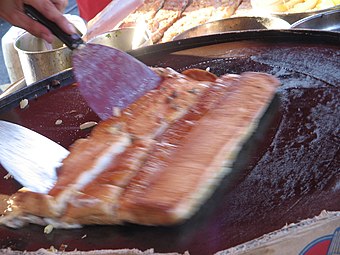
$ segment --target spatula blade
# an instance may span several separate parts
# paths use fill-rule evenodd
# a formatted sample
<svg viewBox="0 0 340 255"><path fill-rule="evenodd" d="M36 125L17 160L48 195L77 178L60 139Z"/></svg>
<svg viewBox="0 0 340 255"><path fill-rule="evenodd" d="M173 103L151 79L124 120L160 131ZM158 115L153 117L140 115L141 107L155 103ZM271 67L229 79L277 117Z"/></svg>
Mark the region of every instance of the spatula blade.
<svg viewBox="0 0 340 255"><path fill-rule="evenodd" d="M56 170L62 161L69 153L69 151L51 140L33 131L19 125L0 120L0 163L17 181L30 190L41 193L47 193L54 185L57 179Z"/></svg>
<svg viewBox="0 0 340 255"><path fill-rule="evenodd" d="M93 44L88 44L73 52L73 65L75 78L79 84L79 88L82 95L90 106L98 115L102 119L106 119L113 115L113 109L116 107L123 109L147 92L155 88L160 84L161 78L152 70L144 64L126 53L116 49L101 45Z"/></svg>

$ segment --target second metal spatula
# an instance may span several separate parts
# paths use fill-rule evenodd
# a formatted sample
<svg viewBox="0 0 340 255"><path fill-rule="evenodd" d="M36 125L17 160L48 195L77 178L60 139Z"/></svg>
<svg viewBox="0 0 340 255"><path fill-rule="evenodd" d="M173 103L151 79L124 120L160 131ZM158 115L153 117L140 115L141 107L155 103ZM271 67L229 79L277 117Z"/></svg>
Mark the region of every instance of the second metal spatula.
<svg viewBox="0 0 340 255"><path fill-rule="evenodd" d="M126 53L116 49L101 45L89 44L85 44L79 35L69 35L64 32L54 23L47 19L33 7L28 5L23 5L27 14L51 30L51 32L67 45L70 49L74 50L72 58L73 64L73 70L76 80L79 84L79 88L82 95L89 105L98 115L102 119L106 119L112 115L115 107L124 108L149 91L155 88L159 85L161 78L147 66Z"/></svg>
<svg viewBox="0 0 340 255"><path fill-rule="evenodd" d="M29 190L41 193L47 193L54 185L57 179L56 169L60 166L62 161L69 153L69 151L51 140L31 130L16 124L0 120L0 164L20 183Z"/></svg>

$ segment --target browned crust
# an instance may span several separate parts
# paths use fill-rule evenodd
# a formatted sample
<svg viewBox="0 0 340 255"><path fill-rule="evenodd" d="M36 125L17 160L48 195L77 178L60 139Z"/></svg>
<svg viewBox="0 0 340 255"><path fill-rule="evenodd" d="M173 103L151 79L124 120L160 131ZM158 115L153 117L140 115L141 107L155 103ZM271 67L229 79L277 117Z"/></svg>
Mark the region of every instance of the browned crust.
<svg viewBox="0 0 340 255"><path fill-rule="evenodd" d="M183 74L195 80L200 81L209 81L214 82L217 80L217 76L207 71L199 69L193 68L194 69L189 69L182 72L182 74Z"/></svg>
<svg viewBox="0 0 340 255"><path fill-rule="evenodd" d="M111 188L119 187L124 188L139 169L149 154L156 141L155 139L159 132L154 130L158 128L158 123L165 127L185 114L190 107L197 101L202 91L206 90L207 86L201 84L188 76L179 76L175 73L171 74L168 70L163 70L160 75L167 76L160 88L146 95L137 102L124 111L118 119L126 124L129 132L134 138L132 144L120 155L99 175L90 183L86 186L70 201L66 212L67 216L62 219L68 223L72 223L76 220L79 223L92 223L94 218L92 216L93 211L97 212L96 207L100 206L100 201L104 204L119 200L120 192L112 193L108 186L112 186ZM72 200L82 199L85 195L88 202L92 199L93 203L89 202L81 206L74 207ZM109 218L115 214L115 210L103 210L103 218ZM196 77L202 76L200 80L205 81L212 78L206 75L206 71L201 71ZM100 194L103 196L110 197L111 202L101 198L95 194ZM101 130L97 127L94 131L93 136ZM113 206L107 204L104 208L110 208ZM89 222L84 216L88 213ZM98 224L103 220L99 219Z"/></svg>
<svg viewBox="0 0 340 255"><path fill-rule="evenodd" d="M164 4L165 0L145 0L143 5L139 7L139 8L124 19L120 26L121 27L130 27L134 26L139 22L143 21L147 23L153 19L157 12L161 9Z"/></svg>
<svg viewBox="0 0 340 255"><path fill-rule="evenodd" d="M209 196L225 173L225 159L231 160L249 133L249 125L254 125L272 98L279 83L273 76L260 73L247 73L240 75L226 75L219 78L203 70L190 70L180 74L170 70L156 69L165 79L160 87L148 93L122 112L121 115L102 122L94 129L89 138L77 141L72 147L70 155L64 162L58 182L48 196L31 192L18 192L11 197L19 215L32 215L52 218L55 222L71 224L117 224L125 221L150 225L166 225L180 222L190 217ZM74 186L82 175L88 171L88 166L98 162L96 157L103 157L102 152L108 146L113 146L119 138L127 136L131 142L124 147L123 151L114 156L102 170L93 174L83 186Z"/></svg>
<svg viewBox="0 0 340 255"><path fill-rule="evenodd" d="M152 41L155 43L159 41L163 36L164 32L176 22L181 16L183 12L188 4L189 0L166 0L163 7L159 10L148 26L151 33Z"/></svg>
<svg viewBox="0 0 340 255"><path fill-rule="evenodd" d="M207 112L196 109L177 122L161 136L162 142L154 150L151 156L124 191L120 200L119 217L126 221L149 225L165 225L177 223L188 218L208 197L223 175L223 169L226 159L232 162L233 156L249 133L249 125L254 124L271 100L279 83L269 75L254 73L247 73L242 75L238 82L224 89L225 93L221 93L217 100L209 107Z"/></svg>
<svg viewBox="0 0 340 255"><path fill-rule="evenodd" d="M47 195L29 191L24 190L20 190L6 200L8 204L7 212L5 211L4 215L9 215L13 213L18 215L27 214L32 214L36 216L44 217L48 216L49 217L56 217L57 215L52 206L53 201L53 197Z"/></svg>
<svg viewBox="0 0 340 255"><path fill-rule="evenodd" d="M204 1L192 1L182 14L181 18L176 21L168 30L164 32L161 42L165 42L170 41L177 35L196 26L201 25L207 22L220 19L226 18L231 16L235 11L241 2L241 0L235 0L231 1L227 0L206 0Z"/></svg>

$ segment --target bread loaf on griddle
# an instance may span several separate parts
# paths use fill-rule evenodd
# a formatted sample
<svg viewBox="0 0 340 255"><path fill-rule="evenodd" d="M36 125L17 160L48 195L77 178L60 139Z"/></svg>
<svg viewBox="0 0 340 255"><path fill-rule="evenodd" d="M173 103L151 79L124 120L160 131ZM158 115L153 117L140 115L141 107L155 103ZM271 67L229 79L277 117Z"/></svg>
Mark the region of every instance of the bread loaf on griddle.
<svg viewBox="0 0 340 255"><path fill-rule="evenodd" d="M15 215L7 212L0 222L13 226L13 221L24 223L32 221L37 223L37 216L44 222L51 223L56 227L72 227L84 224L120 224L126 222L149 225L167 225L179 223L189 218L208 198L219 184L231 165L242 145L254 129L259 119L268 106L274 95L279 82L272 76L264 73L246 73L239 75L226 75L218 77L206 71L193 69L180 74L170 69L159 69L153 69L163 77L163 83L156 89L149 92L119 114L98 124L93 130L90 137L76 141L71 148L69 156L65 159L59 173L58 181L48 195L20 191L11 197L16 211ZM43 201L37 208L39 201Z"/></svg>

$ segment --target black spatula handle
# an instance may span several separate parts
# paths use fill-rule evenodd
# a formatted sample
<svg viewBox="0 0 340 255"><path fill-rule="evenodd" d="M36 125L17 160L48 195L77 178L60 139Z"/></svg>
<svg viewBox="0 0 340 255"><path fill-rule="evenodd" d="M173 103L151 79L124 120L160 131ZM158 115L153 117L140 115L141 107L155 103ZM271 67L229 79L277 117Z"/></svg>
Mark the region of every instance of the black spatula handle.
<svg viewBox="0 0 340 255"><path fill-rule="evenodd" d="M72 50L78 48L79 45L84 44L84 42L78 34L74 34L70 35L66 33L55 23L46 18L45 16L36 9L30 5L24 4L24 10L27 15L36 20L47 28L68 47Z"/></svg>

